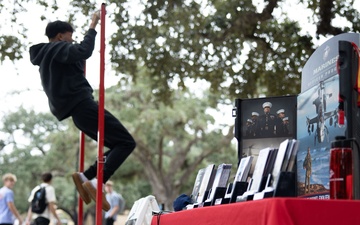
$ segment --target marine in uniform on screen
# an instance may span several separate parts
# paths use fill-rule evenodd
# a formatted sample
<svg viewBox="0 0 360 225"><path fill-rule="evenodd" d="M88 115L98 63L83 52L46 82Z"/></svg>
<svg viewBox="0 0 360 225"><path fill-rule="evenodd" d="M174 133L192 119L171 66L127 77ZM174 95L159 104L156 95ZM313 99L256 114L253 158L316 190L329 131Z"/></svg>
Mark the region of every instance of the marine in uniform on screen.
<svg viewBox="0 0 360 225"><path fill-rule="evenodd" d="M272 102L266 102L262 105L264 112L264 114L259 117L260 135L262 137L271 137L275 135L275 119L276 119L275 115L271 113Z"/></svg>

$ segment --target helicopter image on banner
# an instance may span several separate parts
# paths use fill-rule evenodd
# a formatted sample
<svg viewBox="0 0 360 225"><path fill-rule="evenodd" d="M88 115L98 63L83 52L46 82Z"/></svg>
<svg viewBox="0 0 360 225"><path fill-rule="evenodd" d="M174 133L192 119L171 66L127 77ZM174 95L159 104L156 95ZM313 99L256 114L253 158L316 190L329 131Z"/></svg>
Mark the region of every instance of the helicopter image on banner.
<svg viewBox="0 0 360 225"><path fill-rule="evenodd" d="M329 131L326 125L326 121L328 120L329 125L336 127L338 123L338 109L336 108L332 110L327 111L327 100L333 96L333 93L327 93L325 89L326 81L320 81L318 87L313 92L317 91L317 95L315 99L314 99L312 103L315 107L316 115L310 119L307 115L306 117L306 122L308 134L310 135L314 132L314 146L317 143L321 143L325 141L329 142Z"/></svg>

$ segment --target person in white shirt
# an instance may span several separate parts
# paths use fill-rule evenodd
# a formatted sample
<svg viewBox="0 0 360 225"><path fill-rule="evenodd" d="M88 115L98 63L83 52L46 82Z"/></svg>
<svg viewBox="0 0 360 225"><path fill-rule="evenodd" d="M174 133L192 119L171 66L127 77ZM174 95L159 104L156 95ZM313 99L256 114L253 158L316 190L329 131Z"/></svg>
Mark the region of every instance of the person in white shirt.
<svg viewBox="0 0 360 225"><path fill-rule="evenodd" d="M52 178L52 174L48 172L42 174L41 178L43 182L32 190L28 200L29 204L33 200L35 192L41 187L45 187L46 194L46 198L47 206L44 212L40 214L34 213L32 211L30 205L26 219L26 225L30 225L31 220L34 220L34 225L46 225L50 224L51 214L55 217L57 225L61 225L61 222L56 212L56 208L55 205L56 199L55 190L53 186L51 184Z"/></svg>

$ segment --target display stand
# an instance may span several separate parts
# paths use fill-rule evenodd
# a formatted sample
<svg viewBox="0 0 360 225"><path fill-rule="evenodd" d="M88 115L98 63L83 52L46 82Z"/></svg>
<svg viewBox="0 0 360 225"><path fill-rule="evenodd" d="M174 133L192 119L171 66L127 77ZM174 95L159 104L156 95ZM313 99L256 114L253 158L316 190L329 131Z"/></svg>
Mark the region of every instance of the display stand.
<svg viewBox="0 0 360 225"><path fill-rule="evenodd" d="M235 182L235 187L234 185L233 191L229 200L229 203L233 203L236 202L237 195L238 196L239 196L243 195L246 191L248 187L248 182Z"/></svg>
<svg viewBox="0 0 360 225"><path fill-rule="evenodd" d="M212 199L208 199L205 201L203 206L210 206L215 205L215 203L216 201L220 201L220 203L217 204L221 204L222 199L224 198L227 188L223 187L218 187L215 189L215 193L213 198ZM211 189L209 194L210 194L212 190Z"/></svg>
<svg viewBox="0 0 360 225"><path fill-rule="evenodd" d="M199 204L201 207L204 206L204 202L206 201L208 194L209 196L210 190L208 190L206 191L205 192L203 199L201 199L201 203Z"/></svg>
<svg viewBox="0 0 360 225"><path fill-rule="evenodd" d="M296 173L294 172L281 172L280 175L278 184L274 192L274 197L295 197L297 196Z"/></svg>
<svg viewBox="0 0 360 225"><path fill-rule="evenodd" d="M197 208L204 207L204 205L206 198L209 194L209 191L205 191L204 197L200 200L200 202L192 204L187 206L189 208L187 209L193 208Z"/></svg>
<svg viewBox="0 0 360 225"><path fill-rule="evenodd" d="M229 183L224 196L221 200L221 202L218 201L220 200L216 200L214 204L216 205L221 204L226 204L230 203L230 200L233 189L233 183Z"/></svg>
<svg viewBox="0 0 360 225"><path fill-rule="evenodd" d="M258 192L251 191L247 191L240 195L235 196L235 202L241 202L261 199L275 197L296 197L297 190L296 187L296 173L294 172L290 172L284 171L279 174L279 179L277 185L274 190L274 186L268 185L270 180L270 175L268 178L267 184L266 186L262 191Z"/></svg>
<svg viewBox="0 0 360 225"><path fill-rule="evenodd" d="M200 203L194 204L188 207L188 209L193 208L198 208L217 205L224 204L235 203L238 196L240 196L244 194L247 190L248 186L248 182L236 182L234 183L236 184L230 183L228 187L216 187L214 195L212 199L207 199ZM205 196L209 196L213 190L209 189L211 190L207 191ZM253 195L248 197L245 201L252 200L253 196Z"/></svg>
<svg viewBox="0 0 360 225"><path fill-rule="evenodd" d="M270 187L265 188L262 192L257 193L253 195L253 200L258 200L268 198L270 198L274 196L274 189Z"/></svg>
<svg viewBox="0 0 360 225"><path fill-rule="evenodd" d="M267 176L263 176L261 179L260 185L259 187L259 191L263 191L265 189L269 186L269 181L270 183L273 178L271 174L269 174L271 173L267 174Z"/></svg>

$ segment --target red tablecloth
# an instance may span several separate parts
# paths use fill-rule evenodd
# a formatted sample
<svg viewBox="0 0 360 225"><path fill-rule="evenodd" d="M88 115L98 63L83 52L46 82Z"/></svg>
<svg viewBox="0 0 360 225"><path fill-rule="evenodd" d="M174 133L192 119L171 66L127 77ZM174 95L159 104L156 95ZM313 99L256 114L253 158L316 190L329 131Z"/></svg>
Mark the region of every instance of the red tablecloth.
<svg viewBox="0 0 360 225"><path fill-rule="evenodd" d="M165 214L158 216L153 216L151 225L242 225L360 225L360 201L340 200L318 200L294 198L270 198L267 199L221 205L198 208Z"/></svg>

